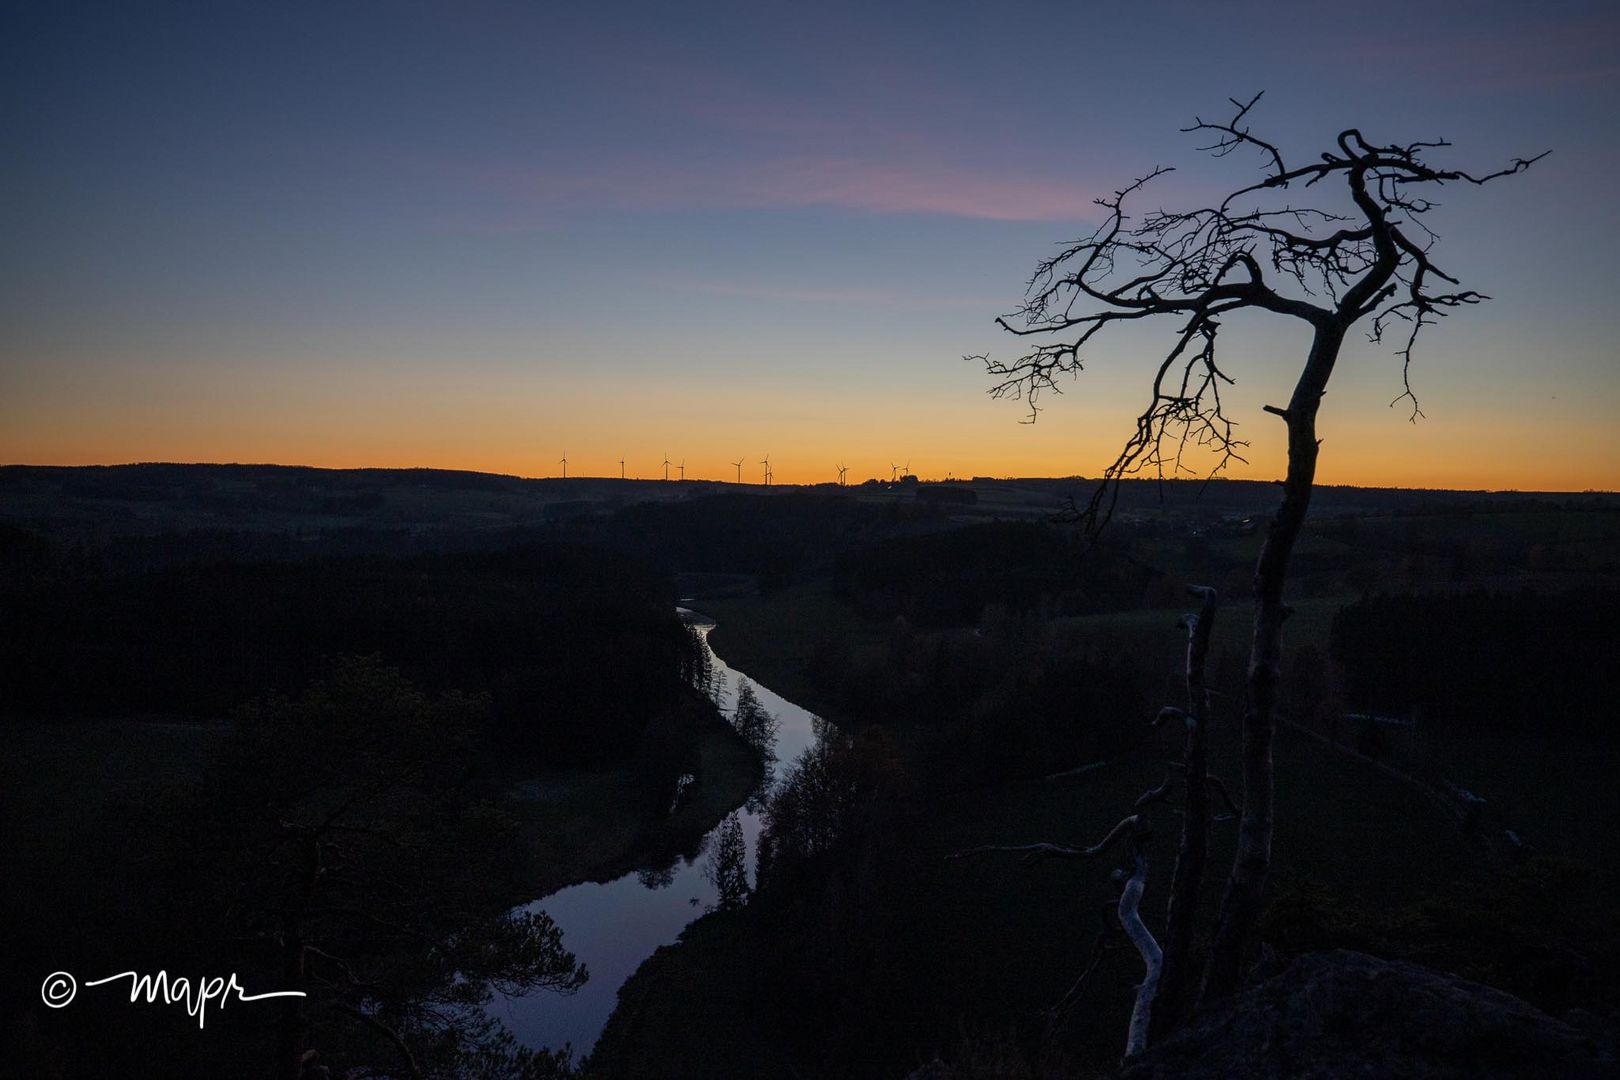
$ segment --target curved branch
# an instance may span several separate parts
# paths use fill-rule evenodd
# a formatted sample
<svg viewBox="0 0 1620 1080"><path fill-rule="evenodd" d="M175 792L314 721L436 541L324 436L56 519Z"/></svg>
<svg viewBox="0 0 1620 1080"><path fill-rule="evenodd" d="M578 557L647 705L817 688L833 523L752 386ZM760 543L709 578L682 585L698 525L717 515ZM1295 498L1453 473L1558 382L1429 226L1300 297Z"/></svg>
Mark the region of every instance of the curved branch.
<svg viewBox="0 0 1620 1080"><path fill-rule="evenodd" d="M1134 805L1137 810L1141 810L1155 802L1166 802L1171 788L1174 770L1167 767L1165 779L1158 785L1139 796Z"/></svg>
<svg viewBox="0 0 1620 1080"><path fill-rule="evenodd" d="M1128 1059L1142 1052L1147 1046L1153 1008L1163 964L1162 950L1140 916L1140 903L1145 886L1147 866L1146 859L1139 847L1134 859L1134 871L1126 883L1118 904L1118 917L1126 935L1141 955L1146 971L1138 987L1130 1020L1124 1057Z"/></svg>
<svg viewBox="0 0 1620 1080"><path fill-rule="evenodd" d="M1141 834L1143 830L1141 819L1136 815L1131 815L1118 822L1102 840L1088 848L1074 848L1047 843L1039 843L1020 845L987 845L955 852L945 856L947 861L988 853L1001 852L1025 853L1024 863L1033 864L1052 858L1089 860L1102 855L1124 837Z"/></svg>
<svg viewBox="0 0 1620 1080"><path fill-rule="evenodd" d="M1258 103L1265 91L1259 91L1246 104L1235 98L1228 99L1237 110L1233 119L1223 124L1209 123L1196 116L1194 126L1180 129L1184 132L1210 131L1218 133L1217 142L1199 149L1218 156L1225 156L1245 144L1258 148L1270 157L1275 175L1284 175L1288 172L1278 148L1271 143L1253 136L1248 128L1239 126L1250 110Z"/></svg>
<svg viewBox="0 0 1620 1080"><path fill-rule="evenodd" d="M1078 977L1061 999L1046 1012L1053 1027L1060 1026L1077 999L1084 984L1099 964L1104 954L1109 948L1108 939L1114 931L1107 916L1117 909L1116 901L1110 901L1101 907L1101 925L1089 952L1087 961Z"/></svg>

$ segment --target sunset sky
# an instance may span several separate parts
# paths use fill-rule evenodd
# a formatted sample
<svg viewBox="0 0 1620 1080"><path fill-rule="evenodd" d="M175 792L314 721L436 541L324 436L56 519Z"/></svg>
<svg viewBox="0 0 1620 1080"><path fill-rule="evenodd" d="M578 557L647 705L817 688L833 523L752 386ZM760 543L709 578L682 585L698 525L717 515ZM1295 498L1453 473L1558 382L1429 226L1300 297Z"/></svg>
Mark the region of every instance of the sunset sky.
<svg viewBox="0 0 1620 1080"><path fill-rule="evenodd" d="M855 481L907 462L922 476L1098 474L1128 434L1168 327L1098 340L1084 373L1029 426L1021 404L989 400L975 353L1016 354L992 319L1015 306L1033 262L1095 223L1092 199L1163 163L1180 167L1148 202L1203 198L1256 177L1257 158L1208 159L1178 128L1265 89L1254 127L1307 161L1353 124L1378 141L1452 140L1434 160L1483 171L1550 148L1530 172L1480 189L1446 189L1435 215L1441 263L1494 301L1451 317L1426 339L1413 377L1428 419L1387 407L1400 388L1399 359L1354 334L1321 414L1325 482L1568 490L1620 487L1620 359L1611 325L1620 275L1620 10L1612 4L1180 4L334 3L6 4L0 36L0 462L75 464L155 460L434 466L548 476L566 450L571 474L656 476L666 453L692 476L755 479L768 452L779 482L829 481L842 460ZM1283 428L1258 405L1284 399L1307 340L1302 325L1274 316L1231 320L1225 351L1252 463L1234 476L1276 476Z"/></svg>

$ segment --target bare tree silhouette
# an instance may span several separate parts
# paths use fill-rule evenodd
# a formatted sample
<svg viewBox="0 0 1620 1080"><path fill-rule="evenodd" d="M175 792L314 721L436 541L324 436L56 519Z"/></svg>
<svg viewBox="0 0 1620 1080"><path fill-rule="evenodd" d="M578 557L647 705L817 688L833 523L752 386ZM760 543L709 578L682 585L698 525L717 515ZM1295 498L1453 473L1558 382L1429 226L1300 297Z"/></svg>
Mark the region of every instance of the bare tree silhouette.
<svg viewBox="0 0 1620 1080"><path fill-rule="evenodd" d="M1128 216L1125 203L1170 169L1159 168L1098 202L1105 216L1096 231L1036 265L1020 309L996 321L1004 330L1035 341L1030 351L1009 363L977 355L995 381L990 394L1026 401L1033 423L1041 395L1083 368L1082 350L1107 327L1165 316L1176 322L1169 348L1152 375L1150 398L1122 449L1078 516L1095 533L1113 513L1123 477L1193 473L1185 458L1194 447L1214 452L1213 476L1240 456L1247 443L1236 437L1220 393L1233 380L1217 362L1216 343L1223 317L1250 308L1298 319L1311 328L1312 340L1287 405L1263 407L1286 424L1288 465L1279 507L1271 520L1255 570L1252 643L1242 721L1242 798L1239 840L1204 969L1200 1000L1213 1000L1235 989L1260 910L1271 859L1273 828L1273 735L1284 621L1290 610L1283 597L1287 568L1311 499L1318 453L1317 412L1349 329L1365 320L1371 342L1399 325L1403 391L1391 404L1408 402L1413 420L1421 416L1409 374L1419 333L1452 310L1488 299L1440 268L1430 256L1438 237L1425 222L1435 190L1449 184L1479 185L1524 171L1545 153L1481 174L1429 165L1429 153L1450 145L1442 140L1380 145L1349 128L1309 164L1290 166L1278 146L1253 134L1247 124L1258 94L1219 123L1197 119L1186 131L1212 135L1203 149L1220 158L1246 148L1261 156L1263 177L1234 191L1212 207ZM1190 705L1187 757L1188 798L1181 858L1201 866L1205 812L1191 803L1207 798L1193 771L1202 769L1202 665L1188 658ZM1197 877L1178 863L1165 956L1150 968L1161 989L1187 978ZM1304 190L1325 198L1315 206L1288 200ZM1133 1022L1130 1053L1146 1045ZM1213 615L1213 593L1195 627ZM1139 844L1132 879L1143 872ZM1113 835L1139 834L1123 822Z"/></svg>

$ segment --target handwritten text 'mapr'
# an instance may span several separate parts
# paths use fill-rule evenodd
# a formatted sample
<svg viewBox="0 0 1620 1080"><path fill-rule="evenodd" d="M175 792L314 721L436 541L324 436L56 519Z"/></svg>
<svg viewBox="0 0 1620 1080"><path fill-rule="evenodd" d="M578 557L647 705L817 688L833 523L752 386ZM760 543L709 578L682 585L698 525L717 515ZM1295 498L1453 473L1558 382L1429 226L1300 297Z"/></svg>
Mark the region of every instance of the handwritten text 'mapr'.
<svg viewBox="0 0 1620 1080"><path fill-rule="evenodd" d="M283 991L249 995L240 985L234 973L226 977L199 977L194 981L185 977L171 978L161 969L156 975L141 975L131 970L85 983L87 987L97 986L123 979L130 979L130 1001L134 1003L144 999L147 1003L184 1004L188 1013L196 1019L200 1030L205 1026L208 1003L216 999L222 1008L233 993L239 1002L249 1002L273 998L307 996L301 991Z"/></svg>

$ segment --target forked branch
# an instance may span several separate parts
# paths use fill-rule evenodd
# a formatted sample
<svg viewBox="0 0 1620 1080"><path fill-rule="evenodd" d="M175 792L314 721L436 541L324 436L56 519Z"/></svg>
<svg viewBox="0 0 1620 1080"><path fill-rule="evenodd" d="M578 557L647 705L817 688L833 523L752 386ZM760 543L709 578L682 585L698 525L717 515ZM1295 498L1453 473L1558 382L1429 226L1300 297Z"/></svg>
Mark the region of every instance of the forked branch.
<svg viewBox="0 0 1620 1080"><path fill-rule="evenodd" d="M1087 860L1097 858L1139 829L1139 818L1132 814L1118 822L1101 841L1087 848L1076 848L1048 843L1036 843L1020 845L986 845L954 852L945 857L949 861L989 853L1024 853L1023 864L1032 865L1050 859L1072 859Z"/></svg>
<svg viewBox="0 0 1620 1080"><path fill-rule="evenodd" d="M1238 187L1216 205L1182 211L1154 210L1132 217L1126 204L1171 168L1159 167L1095 203L1103 213L1097 228L1036 265L1019 308L996 320L1004 330L1032 341L1028 352L1010 361L979 355L992 379L991 396L1023 400L1033 423L1046 393L1061 393L1060 379L1083 371L1085 349L1108 327L1165 315L1177 321L1170 345L1157 365L1147 404L1080 515L1094 531L1106 523L1115 508L1120 480L1130 477L1214 476L1243 457L1247 442L1238 436L1220 394L1233 380L1217 359L1216 342L1223 315L1254 308L1300 319L1319 329L1330 323L1343 328L1370 315L1375 343L1393 320L1410 324L1400 349L1403 392L1395 401L1410 400L1413 420L1421 416L1411 382L1413 351L1420 333L1450 310L1486 299L1438 268L1429 257L1436 236L1423 219L1436 205L1424 192L1456 181L1476 185L1522 172L1545 155L1515 159L1503 168L1479 174L1429 165L1426 154L1450 145L1441 139L1378 145L1349 128L1311 163L1291 168L1278 144L1255 135L1248 120L1262 95L1231 100L1232 116L1223 122L1198 118L1185 131L1213 136L1202 148L1219 158L1250 149L1262 157L1261 179ZM1342 180L1358 213L1288 200L1287 195L1332 179Z"/></svg>

